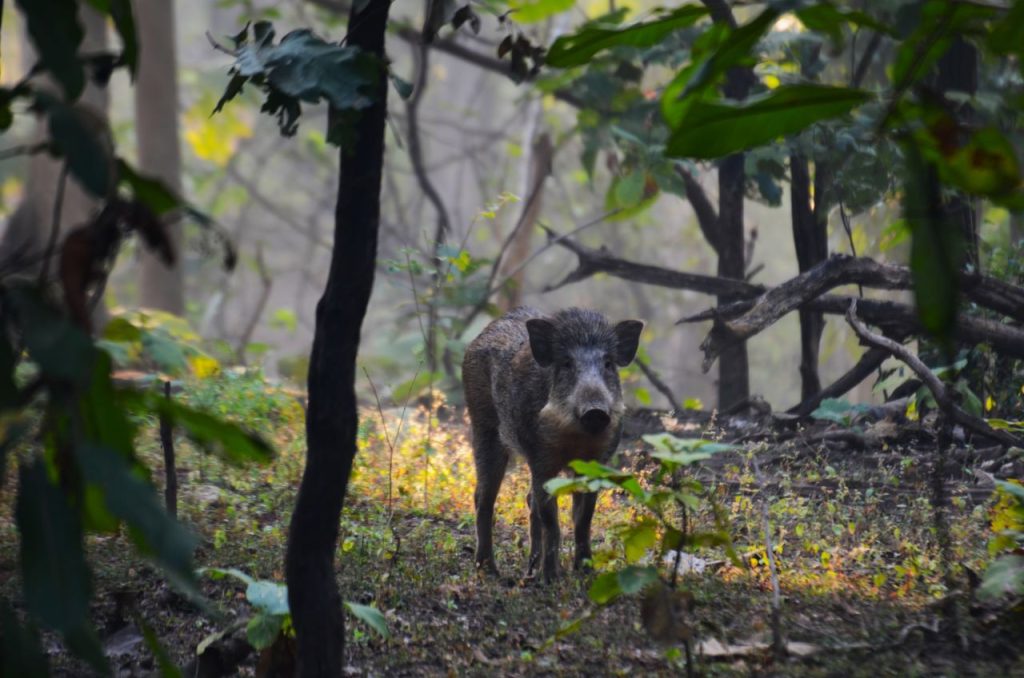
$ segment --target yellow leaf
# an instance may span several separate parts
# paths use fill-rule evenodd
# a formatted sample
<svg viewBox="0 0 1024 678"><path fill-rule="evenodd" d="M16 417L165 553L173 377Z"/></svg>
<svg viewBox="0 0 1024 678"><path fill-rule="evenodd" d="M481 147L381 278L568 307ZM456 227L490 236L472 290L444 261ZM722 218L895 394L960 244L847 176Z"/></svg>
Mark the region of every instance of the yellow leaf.
<svg viewBox="0 0 1024 678"><path fill-rule="evenodd" d="M237 107L227 107L215 115L209 115L216 104L212 96L203 96L185 113L185 137L195 155L220 167L224 167L235 152L240 139L253 136L253 129L244 116L246 111Z"/></svg>
<svg viewBox="0 0 1024 678"><path fill-rule="evenodd" d="M220 365L217 360L211 357L203 355L196 355L188 358L191 367L193 372L196 377L202 379L217 375L220 371Z"/></svg>

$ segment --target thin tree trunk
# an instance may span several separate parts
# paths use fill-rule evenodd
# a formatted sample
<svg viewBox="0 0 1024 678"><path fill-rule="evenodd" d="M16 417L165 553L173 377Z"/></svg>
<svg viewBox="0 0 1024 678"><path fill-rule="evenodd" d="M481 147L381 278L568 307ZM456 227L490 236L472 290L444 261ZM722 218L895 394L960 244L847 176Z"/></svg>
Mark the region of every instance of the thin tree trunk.
<svg viewBox="0 0 1024 678"><path fill-rule="evenodd" d="M936 87L941 95L952 91L974 96L978 87L978 56L977 49L961 36L957 36L937 65ZM944 206L948 218L959 227L964 238L965 252L964 262L972 267L976 271L980 271L979 246L979 204L977 199L957 192L947 199ZM954 106L958 120L962 125L969 126L975 116L969 103L963 102Z"/></svg>
<svg viewBox="0 0 1024 678"><path fill-rule="evenodd" d="M719 245L718 276L743 280L745 273L743 215L744 186L745 182L744 158L741 153L725 158L719 166L719 226L718 239ZM749 373L747 347L745 342L739 342L730 346L722 352L719 361L718 404L719 410L724 410L749 397ZM721 295L718 299L719 304L735 301L737 297Z"/></svg>
<svg viewBox="0 0 1024 678"><path fill-rule="evenodd" d="M286 560L286 575L291 613L297 636L299 676L341 676L344 636L344 620L334 567L340 517L356 447L357 416L355 388L356 364L361 328L373 286L379 224L387 87L383 64L389 0L371 0L365 3L354 3L349 20L348 44L379 57L382 67L377 80L374 105L364 110L354 126L355 143L341 151L333 251L327 284L316 309L316 324L308 378L307 461L291 523Z"/></svg>
<svg viewBox="0 0 1024 678"><path fill-rule="evenodd" d="M516 273L509 278L510 286L503 290L499 298L499 305L504 312L522 304L525 269L521 264L530 256L532 235L542 210L544 178L550 174L553 152L553 148L550 135L545 132L535 136L533 132L536 128L531 126L530 132L524 140L531 150L525 166L527 170L524 177L524 214L520 217L522 223L509 247L508 253L502 266L501 279L513 271ZM538 193L532 201L526 199L534 188Z"/></svg>
<svg viewBox="0 0 1024 678"><path fill-rule="evenodd" d="M159 178L174 192L181 194L181 156L178 117L178 90L175 36L175 5L173 0L135 0L135 16L137 31L142 38L135 92L136 127L139 169L146 174ZM180 315L184 313L184 283L181 252L182 226L178 218L172 217L173 221L167 224L167 231L179 255L177 266L169 267L148 251L140 250L139 258L140 278L140 302L142 306L156 308Z"/></svg>
<svg viewBox="0 0 1024 678"><path fill-rule="evenodd" d="M790 156L791 180L791 210L794 241L800 273L808 271L827 257L827 221L824 217L828 212L824 209L816 209L817 205L812 206L813 200L824 200L825 196L816 191L812 199L811 182L807 158L795 153ZM818 368L820 340L824 327L823 314L810 311L800 311L801 359L800 365L801 383L801 399L806 400L821 390ZM815 187L823 186L816 175Z"/></svg>

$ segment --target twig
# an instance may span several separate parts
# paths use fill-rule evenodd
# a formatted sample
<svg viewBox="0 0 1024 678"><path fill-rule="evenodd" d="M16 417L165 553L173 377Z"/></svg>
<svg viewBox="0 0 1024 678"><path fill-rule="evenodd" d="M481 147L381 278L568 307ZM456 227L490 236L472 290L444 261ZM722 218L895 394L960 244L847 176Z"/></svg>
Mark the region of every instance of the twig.
<svg viewBox="0 0 1024 678"><path fill-rule="evenodd" d="M21 155L33 155L48 151L51 147L51 143L47 141L33 144L20 145L6 149L0 150L0 162Z"/></svg>
<svg viewBox="0 0 1024 678"><path fill-rule="evenodd" d="M167 512L173 517L178 517L177 504L178 491L176 469L176 462L173 435L173 425L169 417L162 413L159 418L159 432L164 459L165 469L165 504ZM163 381L164 396L169 402L171 398L171 381Z"/></svg>
<svg viewBox="0 0 1024 678"><path fill-rule="evenodd" d="M250 342L258 323L269 300L274 280L268 271L264 261L262 244L258 244L256 250L255 263L261 282L261 290L259 299L236 345L235 353L241 363L245 365L245 348Z"/></svg>
<svg viewBox="0 0 1024 678"><path fill-rule="evenodd" d="M648 363L637 357L635 361L638 367L656 389L666 397L673 409L677 412L681 412L682 408L677 398L670 388L651 367Z"/></svg>
<svg viewBox="0 0 1024 678"><path fill-rule="evenodd" d="M773 653L777 661L784 659L786 652L781 626L781 596L777 570L770 531L770 524L767 499L764 495L764 479L761 473L756 456L752 458L756 478L762 492L761 503L764 537L768 561L773 594L772 599L772 619Z"/></svg>
<svg viewBox="0 0 1024 678"><path fill-rule="evenodd" d="M385 441L389 448L388 477L388 491L387 500L389 523L393 515L393 465L395 448L398 442L405 419L409 396L405 400L394 440L392 440L388 430L379 395L375 385L364 365L363 371L372 390L385 436ZM418 366L413 378L414 383L420 372Z"/></svg>

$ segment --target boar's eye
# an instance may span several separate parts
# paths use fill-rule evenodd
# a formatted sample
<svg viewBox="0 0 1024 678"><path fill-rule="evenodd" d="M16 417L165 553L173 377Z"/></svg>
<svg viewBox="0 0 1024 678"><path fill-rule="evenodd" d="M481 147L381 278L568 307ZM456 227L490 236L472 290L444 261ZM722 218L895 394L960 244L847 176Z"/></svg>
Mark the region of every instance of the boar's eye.
<svg viewBox="0 0 1024 678"><path fill-rule="evenodd" d="M604 367L605 369L610 371L613 367L613 363L611 359L611 358L606 357L604 363Z"/></svg>
<svg viewBox="0 0 1024 678"><path fill-rule="evenodd" d="M562 368L567 369L572 369L573 367L573 360L570 358L565 358L562 362L561 364Z"/></svg>

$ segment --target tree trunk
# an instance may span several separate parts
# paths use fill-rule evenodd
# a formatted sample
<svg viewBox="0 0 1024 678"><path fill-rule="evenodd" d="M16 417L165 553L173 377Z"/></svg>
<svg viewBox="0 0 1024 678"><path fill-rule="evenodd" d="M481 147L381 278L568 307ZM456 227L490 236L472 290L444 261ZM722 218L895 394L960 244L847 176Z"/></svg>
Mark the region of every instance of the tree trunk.
<svg viewBox="0 0 1024 678"><path fill-rule="evenodd" d="M175 13L173 0L135 0L135 16L137 31L142 38L135 94L136 128L139 170L161 180L176 193L182 193L181 175L182 167L178 118L178 90L175 36ZM179 315L184 314L184 284L181 247L182 229L179 217L169 217L173 220L167 224L167 231L178 255L178 264L170 268L148 251L140 249L139 257L140 279L140 305L164 310Z"/></svg>
<svg viewBox="0 0 1024 678"><path fill-rule="evenodd" d="M524 213L516 220L521 222L519 229L512 240L502 266L501 278L515 271L509 282L509 287L503 290L499 296L498 305L504 312L521 304L523 297L523 286L525 279L525 269L522 265L530 255L532 235L541 212L545 179L550 174L553 152L553 148L549 133L544 132L534 137L535 126L531 125L524 139L524 148L530 148L529 155L524 163L525 173L522 192ZM537 194L531 200L531 195L535 190Z"/></svg>
<svg viewBox="0 0 1024 678"><path fill-rule="evenodd" d="M827 209L811 203L815 200L821 201L825 199L824 192L816 190L812 198L808 159L795 153L790 156L791 178L791 210L794 241L800 274L806 272L827 258ZM801 384L801 400L806 400L821 390L818 367L820 340L824 327L824 319L821 313L800 310L801 360L800 364ZM824 181L819 180L821 168L816 166L815 188L823 188Z"/></svg>
<svg viewBox="0 0 1024 678"><path fill-rule="evenodd" d="M743 280L745 274L743 212L745 174L743 154L735 154L723 160L718 169L719 187L719 226L718 239L719 245L718 276ZM749 397L749 372L746 342L739 342L730 346L722 352L719 362L718 406L723 411ZM717 297L719 304L735 301L737 297L726 295Z"/></svg>
<svg viewBox="0 0 1024 678"><path fill-rule="evenodd" d="M334 246L327 284L316 309L316 323L308 378L307 461L290 527L286 566L290 608L297 636L299 676L337 676L341 675L345 624L334 568L340 515L356 450L357 415L355 390L356 364L361 328L373 286L379 224L387 92L384 46L390 0L374 0L353 4L349 20L348 44L378 57L382 61L372 106L363 111L354 126L355 143L341 151L340 172L335 218Z"/></svg>
<svg viewBox="0 0 1024 678"><path fill-rule="evenodd" d="M977 49L961 36L957 36L939 62L936 77L936 87L940 95L952 92L974 95L978 87L978 56ZM963 235L965 248L963 261L976 271L980 271L979 246L979 212L977 199L957 192L946 200L944 205L946 213L951 222L959 227ZM966 127L970 125L974 116L970 104L964 102L954 104L953 108L960 124Z"/></svg>
<svg viewBox="0 0 1024 678"><path fill-rule="evenodd" d="M54 224L55 202L59 193L64 160L51 158L47 153L36 153L27 162L24 198L9 218L0 243L0 269L7 272L16 271L29 276L39 276L43 265L41 257L46 251ZM55 254L64 238L72 229L88 221L100 204L94 197L79 186L70 174L64 184ZM85 54L106 51L108 42L106 17L84 3L79 6L79 17L85 33L79 52ZM87 79L86 87L75 106L86 107L97 116L97 121L106 122L109 100L109 91ZM45 141L49 136L47 119L39 119L33 135L32 144ZM25 66L36 62L34 46L25 34L22 46ZM93 315L93 328L101 330L108 316L101 302ZM44 88L53 89L58 87L48 76L36 76L32 84ZM58 271L55 255L47 265L47 278L53 281ZM92 130L101 135L109 134L108 130Z"/></svg>

